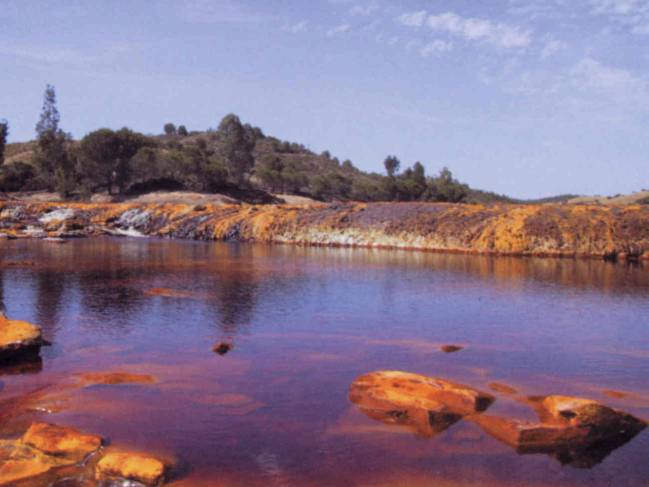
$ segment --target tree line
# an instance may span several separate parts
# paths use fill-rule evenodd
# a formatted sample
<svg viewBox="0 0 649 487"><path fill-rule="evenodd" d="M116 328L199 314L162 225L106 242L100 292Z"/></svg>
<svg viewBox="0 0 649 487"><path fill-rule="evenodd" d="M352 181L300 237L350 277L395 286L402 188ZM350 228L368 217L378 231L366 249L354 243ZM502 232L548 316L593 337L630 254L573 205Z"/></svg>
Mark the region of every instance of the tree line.
<svg viewBox="0 0 649 487"><path fill-rule="evenodd" d="M159 189L180 189L205 192L260 191L274 193L302 195L325 201L340 200L379 201L465 201L472 191L468 186L457 181L446 167L434 176L427 176L422 162L417 162L401 171L401 161L394 155L387 156L383 163L385 174L362 172L349 160L341 162L327 151L317 155L300 144L286 142L264 134L260 128L245 124L234 114L227 114L216 128L202 132L190 131L184 125L164 124L162 134L154 136L145 135L126 128L115 130L104 128L91 132L78 141L61 129L54 86L48 85L45 90L42 109L36 128L36 137L29 160L15 160L10 164L3 164L9 129L7 120L0 121L0 191L25 191L42 190L55 191L65 198L86 198L95 193L132 194Z"/></svg>

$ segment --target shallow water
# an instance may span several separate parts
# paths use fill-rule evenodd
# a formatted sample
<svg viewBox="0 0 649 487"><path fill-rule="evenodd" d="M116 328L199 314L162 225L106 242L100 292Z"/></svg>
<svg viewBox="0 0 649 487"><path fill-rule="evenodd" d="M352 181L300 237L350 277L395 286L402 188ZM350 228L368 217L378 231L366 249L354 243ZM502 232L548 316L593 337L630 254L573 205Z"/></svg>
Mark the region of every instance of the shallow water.
<svg viewBox="0 0 649 487"><path fill-rule="evenodd" d="M558 393L592 398L649 420L649 268L593 261L480 257L397 251L185 242L144 239L98 238L60 244L28 240L0 242L0 297L8 316L40 324L53 346L42 349L43 362L28 373L0 369L0 398L16 397L44 386L56 389L78 373L120 371L155 375L154 385L99 385L54 393L33 417L98 433L116 443L177 458L181 467L172 485L183 486L514 486L646 486L649 478L649 432L645 431L591 468L579 468L543 454L520 455L473 424L462 420L434 438L423 438L406 430L377 423L360 412L347 398L349 384L359 375L373 370L394 369L439 376L493 393L498 397L490 412L530 419L534 416L515 397ZM212 352L213 343L231 338L235 348L223 357ZM513 396L489 390L489 382L503 383L518 390ZM460 353L444 354L438 348L447 342L466 346ZM152 288L171 288L177 296L152 296ZM22 423L3 427L6 435L21 429ZM625 391L624 397L610 397L605 390Z"/></svg>

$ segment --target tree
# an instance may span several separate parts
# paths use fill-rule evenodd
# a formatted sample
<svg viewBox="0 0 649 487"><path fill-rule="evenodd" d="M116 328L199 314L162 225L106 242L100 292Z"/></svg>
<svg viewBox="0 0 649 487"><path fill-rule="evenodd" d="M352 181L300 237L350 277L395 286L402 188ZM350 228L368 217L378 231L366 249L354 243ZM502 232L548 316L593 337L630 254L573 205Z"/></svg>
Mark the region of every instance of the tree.
<svg viewBox="0 0 649 487"><path fill-rule="evenodd" d="M177 134L180 136L185 137L189 135L189 133L185 125L180 125L177 130Z"/></svg>
<svg viewBox="0 0 649 487"><path fill-rule="evenodd" d="M172 123L166 123L163 128L166 135L176 135L177 131L176 126Z"/></svg>
<svg viewBox="0 0 649 487"><path fill-rule="evenodd" d="M34 167L30 164L25 163L21 161L17 161L14 163L0 167L0 191L11 192L25 190L30 181L33 181L35 177Z"/></svg>
<svg viewBox="0 0 649 487"><path fill-rule="evenodd" d="M56 104L56 94L53 86L47 85L45 90L43 105L39 121L36 126L37 140L38 144L34 158L34 162L47 189L51 190L60 185L60 180L72 177L73 166L68 153L68 146L72 136L64 133L59 127L60 117Z"/></svg>
<svg viewBox="0 0 649 487"><path fill-rule="evenodd" d="M241 123L240 119L234 114L229 114L223 118L219 125L217 133L220 144L220 154L230 177L237 185L241 185L245 183L247 176L254 165L254 158L252 152L254 145L254 130L249 126L244 127Z"/></svg>
<svg viewBox="0 0 649 487"><path fill-rule="evenodd" d="M117 131L104 128L94 131L83 138L80 145L80 164L79 171L91 190L101 187L106 187L109 193L112 194L113 186L117 185L119 192L123 192L130 181L131 173L131 161L140 149L151 143L144 135L134 132L127 128L123 128Z"/></svg>
<svg viewBox="0 0 649 487"><path fill-rule="evenodd" d="M448 168L444 167L436 178L433 178L430 182L426 197L435 201L452 202L461 202L468 196L469 188L466 184L461 183L454 178L451 172Z"/></svg>
<svg viewBox="0 0 649 487"><path fill-rule="evenodd" d="M280 158L275 154L264 154L255 167L255 174L266 188L272 192L278 192L283 190L283 184L282 171L284 166Z"/></svg>
<svg viewBox="0 0 649 487"><path fill-rule="evenodd" d="M5 147L6 147L9 130L9 125L6 119L2 119L0 122L0 167L4 163L4 159Z"/></svg>
<svg viewBox="0 0 649 487"><path fill-rule="evenodd" d="M389 177L393 177L398 172L400 165L399 159L395 156L389 155L384 161L384 166Z"/></svg>

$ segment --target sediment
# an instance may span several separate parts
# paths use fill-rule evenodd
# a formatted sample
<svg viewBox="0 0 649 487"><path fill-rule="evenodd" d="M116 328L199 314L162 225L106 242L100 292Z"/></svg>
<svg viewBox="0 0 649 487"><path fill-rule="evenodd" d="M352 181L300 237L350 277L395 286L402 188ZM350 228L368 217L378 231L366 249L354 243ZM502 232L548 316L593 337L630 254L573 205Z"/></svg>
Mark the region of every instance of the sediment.
<svg viewBox="0 0 649 487"><path fill-rule="evenodd" d="M612 207L593 205L475 205L432 203L340 203L305 205L205 205L159 204L25 203L17 201L0 201L0 238L59 238L86 237L104 234L163 237L184 239L286 243L306 245L367 247L501 255L559 257L589 257L610 259L649 260L649 205L635 205Z"/></svg>

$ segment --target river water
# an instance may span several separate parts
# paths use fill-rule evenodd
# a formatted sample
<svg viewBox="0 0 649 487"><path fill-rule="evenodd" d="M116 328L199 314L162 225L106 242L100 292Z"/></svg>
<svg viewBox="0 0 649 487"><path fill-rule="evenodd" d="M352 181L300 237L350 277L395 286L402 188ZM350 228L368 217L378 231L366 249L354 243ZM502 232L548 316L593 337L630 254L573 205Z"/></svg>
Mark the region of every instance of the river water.
<svg viewBox="0 0 649 487"><path fill-rule="evenodd" d="M41 350L42 362L23 370L0 370L0 397L16 397L44 387L55 387L82 373L121 371L155 376L155 384L98 385L55 395L30 418L72 426L107 437L112 443L175 458L178 466L171 485L239 487L274 486L408 486L647 486L649 481L649 434L647 430L598 461L564 463L547 454L519 454L466 420L431 438L371 420L348 400L348 387L357 376L374 370L393 369L446 378L494 394L497 399L489 412L526 419L535 417L517 398L530 395L563 394L591 398L649 420L649 268L587 260L499 258L398 251L183 242L151 239L97 238L58 243L26 240L0 242L0 299L9 317L39 324L52 345ZM211 350L219 340L232 341L234 349L222 357ZM515 389L515 393L494 392L489 386L493 381ZM457 353L441 353L442 344L459 344L465 348ZM20 430L24 424L3 425L5 435Z"/></svg>

